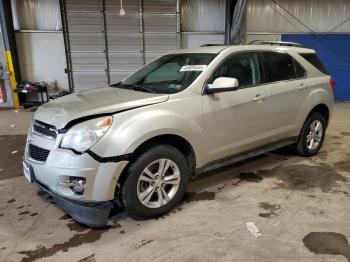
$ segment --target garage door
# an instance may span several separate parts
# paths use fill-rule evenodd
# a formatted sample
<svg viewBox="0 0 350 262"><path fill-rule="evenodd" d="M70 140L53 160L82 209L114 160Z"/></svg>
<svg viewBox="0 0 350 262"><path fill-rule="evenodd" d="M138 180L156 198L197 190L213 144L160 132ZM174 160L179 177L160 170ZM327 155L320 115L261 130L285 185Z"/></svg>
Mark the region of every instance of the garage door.
<svg viewBox="0 0 350 262"><path fill-rule="evenodd" d="M61 3L66 44L67 54L69 62L68 74L74 91L79 91L99 87L105 87L109 84L120 81L146 63L164 53L180 47L180 31L179 0L130 0L124 1L125 16L119 16L120 5L118 0L66 0Z"/></svg>
<svg viewBox="0 0 350 262"><path fill-rule="evenodd" d="M348 78L350 74L350 34L331 34L327 35L321 34L291 34L289 35L282 35L282 41L288 41L297 42L302 44L306 47L314 49L317 51L318 55L335 81L335 99L338 101L350 101L350 86Z"/></svg>

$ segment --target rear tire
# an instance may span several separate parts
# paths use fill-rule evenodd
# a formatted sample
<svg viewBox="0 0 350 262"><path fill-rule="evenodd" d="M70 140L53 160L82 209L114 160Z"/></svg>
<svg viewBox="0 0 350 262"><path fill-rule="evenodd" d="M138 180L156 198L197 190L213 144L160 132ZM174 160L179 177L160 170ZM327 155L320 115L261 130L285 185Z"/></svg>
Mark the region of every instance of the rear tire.
<svg viewBox="0 0 350 262"><path fill-rule="evenodd" d="M190 175L190 169L183 154L177 149L169 145L155 145L155 146L141 154L128 168L125 181L122 187L122 199L130 216L137 218L150 218L162 215L168 212L176 206L181 200L185 193Z"/></svg>
<svg viewBox="0 0 350 262"><path fill-rule="evenodd" d="M326 128L326 121L323 115L318 112L314 112L309 115L304 124L300 133L296 147L297 154L308 157L313 156L318 153L323 144Z"/></svg>

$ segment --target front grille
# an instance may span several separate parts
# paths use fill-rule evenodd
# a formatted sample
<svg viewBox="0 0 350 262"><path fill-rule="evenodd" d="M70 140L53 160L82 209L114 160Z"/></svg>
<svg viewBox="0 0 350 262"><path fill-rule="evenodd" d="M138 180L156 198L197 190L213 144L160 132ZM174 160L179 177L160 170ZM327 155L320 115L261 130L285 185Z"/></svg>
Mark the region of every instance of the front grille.
<svg viewBox="0 0 350 262"><path fill-rule="evenodd" d="M39 122L35 121L33 124L33 130L34 132L45 136L51 138L56 139L57 135L56 129L52 126Z"/></svg>
<svg viewBox="0 0 350 262"><path fill-rule="evenodd" d="M50 152L50 151L36 146L32 144L29 144L28 151L29 157L37 161L44 162L45 162Z"/></svg>

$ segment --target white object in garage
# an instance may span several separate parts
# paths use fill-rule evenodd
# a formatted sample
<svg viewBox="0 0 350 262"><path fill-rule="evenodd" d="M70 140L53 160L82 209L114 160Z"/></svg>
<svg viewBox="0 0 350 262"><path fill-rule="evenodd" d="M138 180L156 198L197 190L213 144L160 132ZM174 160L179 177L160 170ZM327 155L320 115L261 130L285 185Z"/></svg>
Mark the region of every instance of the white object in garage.
<svg viewBox="0 0 350 262"><path fill-rule="evenodd" d="M253 236L257 238L258 237L262 236L262 234L261 234L259 229L258 228L255 224L254 222L248 222L247 221L246 226L248 230Z"/></svg>
<svg viewBox="0 0 350 262"><path fill-rule="evenodd" d="M126 13L123 7L123 0L120 0L120 16L124 16Z"/></svg>

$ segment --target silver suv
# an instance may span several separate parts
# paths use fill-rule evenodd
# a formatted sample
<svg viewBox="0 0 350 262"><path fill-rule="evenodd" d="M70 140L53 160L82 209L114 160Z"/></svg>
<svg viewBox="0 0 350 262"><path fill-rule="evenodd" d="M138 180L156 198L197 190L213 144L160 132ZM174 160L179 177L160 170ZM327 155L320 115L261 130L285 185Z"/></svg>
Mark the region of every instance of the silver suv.
<svg viewBox="0 0 350 262"><path fill-rule="evenodd" d="M110 87L73 94L52 101L42 106L36 111L29 131L23 164L25 176L53 196L57 203L76 220L93 227L104 226L112 208L121 204L132 217L148 218L162 215L176 206L183 198L189 179L214 169L285 146L294 145L297 153L303 156L311 156L317 153L322 145L333 107L333 82L318 59L314 50L292 46L270 46L262 45L210 46L193 49L178 50L167 54L151 62L123 81Z"/></svg>

